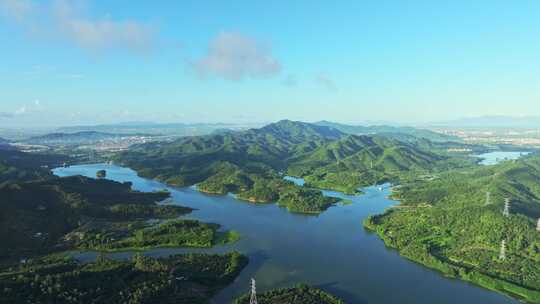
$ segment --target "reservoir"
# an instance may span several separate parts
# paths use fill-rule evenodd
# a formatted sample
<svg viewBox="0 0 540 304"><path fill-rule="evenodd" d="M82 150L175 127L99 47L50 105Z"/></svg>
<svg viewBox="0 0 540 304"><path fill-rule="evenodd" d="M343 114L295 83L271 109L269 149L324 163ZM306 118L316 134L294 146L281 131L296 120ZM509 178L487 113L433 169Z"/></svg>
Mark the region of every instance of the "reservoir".
<svg viewBox="0 0 540 304"><path fill-rule="evenodd" d="M474 156L481 159L480 164L485 165L493 165L497 164L502 161L507 160L515 160L530 153L530 152L508 151L494 151L496 152L492 152L476 155Z"/></svg>
<svg viewBox="0 0 540 304"><path fill-rule="evenodd" d="M248 292L250 277L256 278L258 292L271 289L291 286L301 282L313 285L343 298L347 303L364 304L390 304L396 303L409 304L502 303L519 303L509 297L460 281L444 277L439 273L403 258L395 251L387 248L377 236L364 230L361 222L370 215L381 213L386 209L398 203L387 198L390 193L390 185L363 188L364 195L350 196L338 192L324 191L325 195L349 199L353 204L333 206L319 216L294 214L273 204L253 204L235 199L233 195L217 196L203 194L192 188L179 188L169 187L159 182L138 177L134 170L113 165L97 164L54 169L54 173L59 176L81 175L95 178L97 170L106 169L108 179L122 182L129 181L133 183L133 189L141 191L153 191L166 188L171 191L172 198L169 203L182 205L197 209L185 217L222 224L223 229L239 231L242 237L237 243L208 249L156 249L145 252L151 256L166 256L171 254L189 252L208 252L217 253L237 250L249 257L250 262L234 283L223 290L213 299L213 303L229 303L238 296ZM76 256L82 260L95 258L96 253L83 253ZM114 258L130 257L131 253L113 253Z"/></svg>

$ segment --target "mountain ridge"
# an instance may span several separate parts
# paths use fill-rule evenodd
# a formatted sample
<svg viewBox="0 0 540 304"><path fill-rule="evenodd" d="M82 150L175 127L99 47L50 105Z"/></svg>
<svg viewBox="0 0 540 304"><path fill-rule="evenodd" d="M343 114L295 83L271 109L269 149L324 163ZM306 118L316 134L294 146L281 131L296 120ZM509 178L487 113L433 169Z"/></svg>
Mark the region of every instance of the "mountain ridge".
<svg viewBox="0 0 540 304"><path fill-rule="evenodd" d="M179 186L189 186L201 183L208 192L224 192L233 189L249 189L262 179L281 179L278 173L283 172L290 175L306 177L315 174L319 180L325 178L325 173L340 174L340 179L334 179L331 187L337 190L346 187L348 192L354 192L358 187L396 177L396 173L418 168L426 170L431 164L445 159L446 157L422 150L413 145L382 136L350 135L331 127L287 120L283 120L257 129L221 134L181 138L171 143L150 143L134 146L131 150L119 154L116 160L132 168L144 177L153 178ZM318 188L314 178L308 178L313 186ZM225 187L225 180L235 185ZM345 172L356 169L354 173ZM391 170L396 171L389 176ZM358 174L359 169L363 174Z"/></svg>
<svg viewBox="0 0 540 304"><path fill-rule="evenodd" d="M386 125L371 125L367 126L343 124L324 120L314 123L318 125L332 127L348 134L359 135L377 135L384 136L402 141L416 142L419 139L427 139L434 142L451 142L449 141L461 142L461 140L457 137L435 132L430 130L411 127L402 127Z"/></svg>

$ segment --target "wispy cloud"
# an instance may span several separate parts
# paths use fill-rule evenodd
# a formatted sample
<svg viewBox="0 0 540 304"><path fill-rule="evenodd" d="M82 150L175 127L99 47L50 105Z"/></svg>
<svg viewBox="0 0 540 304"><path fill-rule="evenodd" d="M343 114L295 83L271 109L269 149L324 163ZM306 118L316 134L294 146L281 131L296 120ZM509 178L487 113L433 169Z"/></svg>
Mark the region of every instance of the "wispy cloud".
<svg viewBox="0 0 540 304"><path fill-rule="evenodd" d="M38 99L36 99L32 102L21 106L11 113L5 112L0 112L0 118L12 118L29 114L37 113L41 112L45 109L44 108L41 101Z"/></svg>
<svg viewBox="0 0 540 304"><path fill-rule="evenodd" d="M0 0L0 13L3 17L13 19L20 22L24 21L31 15L35 8L33 2L26 0Z"/></svg>
<svg viewBox="0 0 540 304"><path fill-rule="evenodd" d="M336 84L334 80L329 77L326 73L319 73L316 77L316 82L328 89L328 90L335 91L338 89Z"/></svg>
<svg viewBox="0 0 540 304"><path fill-rule="evenodd" d="M281 64L273 55L269 46L264 45L252 38L239 33L231 32L222 32L210 41L208 51L205 57L198 60L194 63L195 68L200 75L205 76L210 75L224 78L230 80L240 80L246 78L253 78L270 77L279 74L281 70Z"/></svg>
<svg viewBox="0 0 540 304"><path fill-rule="evenodd" d="M69 39L84 48L95 49L120 48L125 48L133 50L145 50L151 47L153 43L155 31L151 26L134 21L116 21L107 17L96 19L85 17L81 10L71 4L71 2L63 0L57 0L53 7L53 13L58 26L62 33Z"/></svg>
<svg viewBox="0 0 540 304"><path fill-rule="evenodd" d="M78 1L56 0L49 5L29 0L0 0L0 11L2 17L17 21L25 26L26 30L34 35L39 34L56 36L66 40L82 48L94 51L117 48L138 51L145 51L152 48L156 39L157 33L155 28L147 24L131 20L115 20L108 16L100 17L88 17L81 5L76 5L86 1ZM39 30L46 25L46 29Z"/></svg>

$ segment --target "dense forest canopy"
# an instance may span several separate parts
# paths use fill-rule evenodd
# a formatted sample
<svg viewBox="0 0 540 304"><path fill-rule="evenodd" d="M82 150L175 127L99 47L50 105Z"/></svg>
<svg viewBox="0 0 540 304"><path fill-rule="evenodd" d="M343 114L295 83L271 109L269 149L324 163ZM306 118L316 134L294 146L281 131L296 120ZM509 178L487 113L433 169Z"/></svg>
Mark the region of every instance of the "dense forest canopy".
<svg viewBox="0 0 540 304"><path fill-rule="evenodd" d="M122 217L123 213L119 212L117 206L125 204L145 206L138 208L131 208L141 212L149 212L147 208L154 208L155 202L166 198L170 194L163 192L157 193L144 193L132 191L130 183L119 183L107 180L99 180L78 176L63 178L52 178L45 180L26 182L15 182L0 186L0 194L2 206L2 212L0 216L0 239L4 245L0 250L0 256L4 257L19 254L30 254L38 252L49 252L58 242L61 237L76 228L93 218L104 218L117 219Z"/></svg>
<svg viewBox="0 0 540 304"><path fill-rule="evenodd" d="M61 165L65 162L71 161L69 157L65 155L49 154L27 153L12 149L6 150L0 149L0 185L12 181L27 181L52 177L49 169Z"/></svg>
<svg viewBox="0 0 540 304"><path fill-rule="evenodd" d="M421 180L401 185L393 195L402 202L398 208L394 208L381 215L372 217L365 222L366 227L375 230L384 240L387 245L397 248L403 255L444 272L449 275L459 277L482 285L486 287L512 294L534 303L540 302L540 232L536 230L537 221L540 215L540 155L532 155L516 161L505 161L495 166L482 166L439 174L428 180ZM506 258L500 259L501 245L504 239ZM503 215L506 199L509 203L510 216Z"/></svg>
<svg viewBox="0 0 540 304"><path fill-rule="evenodd" d="M191 254L179 255L158 259L142 255L134 255L131 260L122 261L109 259L101 255L95 262L82 263L70 258L58 256L50 256L30 262L22 266L19 271L0 274L0 285L2 289L1 303L42 303L180 303L201 304L206 303L219 290L233 281L243 268L247 265L248 258L236 252L221 255Z"/></svg>

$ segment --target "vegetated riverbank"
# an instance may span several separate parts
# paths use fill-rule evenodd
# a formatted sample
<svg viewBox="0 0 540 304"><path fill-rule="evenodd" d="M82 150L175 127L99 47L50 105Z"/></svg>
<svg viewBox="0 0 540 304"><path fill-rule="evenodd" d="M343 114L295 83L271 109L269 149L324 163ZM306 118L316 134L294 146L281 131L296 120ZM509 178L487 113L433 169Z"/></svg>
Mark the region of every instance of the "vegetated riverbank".
<svg viewBox="0 0 540 304"><path fill-rule="evenodd" d="M239 233L234 231L219 231L220 225L211 223L204 223L195 220L181 219L176 219L163 222L151 223L147 221L143 221L118 223L105 223L94 228L81 230L74 232L67 236L74 243L73 247L80 250L88 250L108 252L131 251L141 251L150 249L172 247L172 248L183 247L188 247L209 248L216 245L223 245L237 241L240 237Z"/></svg>
<svg viewBox="0 0 540 304"><path fill-rule="evenodd" d="M465 170L460 170L441 174L435 179L418 181L401 186L393 197L400 199L402 208L393 208L380 215L372 216L364 221L364 226L378 234L388 247L397 249L400 254L412 260L439 271L447 276L461 279L511 296L530 303L540 303L540 232L535 230L537 218L540 214L540 189L537 182L540 178L540 156L529 156L519 160L505 161L496 165ZM511 203L511 215L503 216L504 202L507 197ZM500 259L501 243L506 240L505 257Z"/></svg>
<svg viewBox="0 0 540 304"><path fill-rule="evenodd" d="M95 262L83 263L62 255L47 256L24 264L17 268L12 268L0 274L0 284L2 291L1 303L111 303L207 303L214 294L225 286L231 283L248 263L247 257L235 252L220 255L196 254L177 255L166 258L154 258L136 254L131 260L112 260L101 255Z"/></svg>

